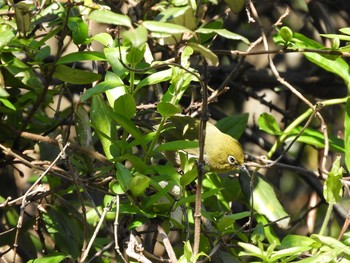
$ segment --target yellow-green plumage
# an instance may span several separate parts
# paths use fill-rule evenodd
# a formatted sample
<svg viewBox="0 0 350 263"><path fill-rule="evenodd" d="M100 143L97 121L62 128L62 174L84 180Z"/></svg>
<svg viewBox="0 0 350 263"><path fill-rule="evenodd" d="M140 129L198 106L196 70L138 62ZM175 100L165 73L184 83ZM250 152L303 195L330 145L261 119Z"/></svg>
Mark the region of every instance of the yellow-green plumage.
<svg viewBox="0 0 350 263"><path fill-rule="evenodd" d="M244 154L241 145L237 140L230 136L221 132L220 130L210 123L207 123L204 150L204 158L211 171L218 172L226 172L238 169L244 166ZM168 140L198 140L199 134L199 120L185 116L174 116L169 118L169 122L164 127L163 136ZM199 154L199 149L183 149L189 153L198 156Z"/></svg>

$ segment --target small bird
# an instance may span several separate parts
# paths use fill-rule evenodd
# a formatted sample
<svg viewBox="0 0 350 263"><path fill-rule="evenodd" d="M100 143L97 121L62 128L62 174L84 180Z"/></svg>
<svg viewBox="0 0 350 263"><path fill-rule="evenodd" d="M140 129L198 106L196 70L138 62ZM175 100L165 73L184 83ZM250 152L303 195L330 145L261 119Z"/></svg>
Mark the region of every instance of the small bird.
<svg viewBox="0 0 350 263"><path fill-rule="evenodd" d="M222 132L215 126L207 121L204 149L204 160L211 171L221 173L237 170L248 171L244 165L244 155L243 150L239 142L232 137ZM188 140L192 141L197 140L198 142L200 121L191 117L178 115L168 118L169 122L165 124L163 133L161 134L168 140ZM199 156L199 151L198 147L193 149L185 149L183 150L194 156Z"/></svg>

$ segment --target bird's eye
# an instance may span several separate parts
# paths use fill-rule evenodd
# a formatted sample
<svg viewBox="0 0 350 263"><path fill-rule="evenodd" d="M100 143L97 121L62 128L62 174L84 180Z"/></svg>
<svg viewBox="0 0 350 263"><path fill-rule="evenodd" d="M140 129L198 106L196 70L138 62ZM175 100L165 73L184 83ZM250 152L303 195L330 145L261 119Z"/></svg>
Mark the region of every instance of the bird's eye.
<svg viewBox="0 0 350 263"><path fill-rule="evenodd" d="M228 162L233 165L235 165L237 162L234 156L230 155L229 157L228 155Z"/></svg>

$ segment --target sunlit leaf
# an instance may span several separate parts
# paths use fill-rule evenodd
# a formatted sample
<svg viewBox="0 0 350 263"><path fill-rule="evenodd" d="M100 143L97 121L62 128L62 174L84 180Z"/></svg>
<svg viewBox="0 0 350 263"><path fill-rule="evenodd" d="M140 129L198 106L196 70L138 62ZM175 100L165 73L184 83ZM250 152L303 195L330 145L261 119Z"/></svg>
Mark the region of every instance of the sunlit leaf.
<svg viewBox="0 0 350 263"><path fill-rule="evenodd" d="M135 29L131 29L128 31L126 31L123 33L123 37L127 39L132 43L133 47L138 48L145 43L146 43L148 37L148 33L146 28L145 27L141 25Z"/></svg>
<svg viewBox="0 0 350 263"><path fill-rule="evenodd" d="M189 46L199 53L206 59L208 60L210 65L212 65L217 66L219 62L217 55L215 54L209 49L195 42L189 42L187 45Z"/></svg>
<svg viewBox="0 0 350 263"><path fill-rule="evenodd" d="M245 37L227 30L228 29L214 28L209 28L201 27L195 31L196 33L205 34L217 34L227 39L235 40L239 40L244 42L244 43L248 44L250 43L248 39Z"/></svg>
<svg viewBox="0 0 350 263"><path fill-rule="evenodd" d="M114 101L114 110L125 117L129 119L130 119L135 115L136 111L136 103L134 98L133 95L129 94L124 94Z"/></svg>
<svg viewBox="0 0 350 263"><path fill-rule="evenodd" d="M73 41L76 45L81 44L82 44L87 40L88 36L88 27L86 23L79 17L69 17L68 22L68 26L69 28L72 32Z"/></svg>
<svg viewBox="0 0 350 263"><path fill-rule="evenodd" d="M0 37L0 50L4 48L15 36L15 34L13 30L4 30L6 31L2 31Z"/></svg>
<svg viewBox="0 0 350 263"><path fill-rule="evenodd" d="M338 203L343 194L342 183L341 181L343 177L343 173L346 171L340 166L340 161L341 159L339 155L334 162L331 170L328 175L328 176L324 183L323 190L323 194L327 203L332 204Z"/></svg>
<svg viewBox="0 0 350 263"><path fill-rule="evenodd" d="M101 96L95 94L92 98L90 112L91 123L97 133L103 148L105 154L108 159L112 159L113 157L112 153L110 148L112 143L112 137L115 138L116 132L116 126L111 116L111 109L106 103Z"/></svg>
<svg viewBox="0 0 350 263"><path fill-rule="evenodd" d="M114 41L111 35L107 33L102 32L102 33L97 34L91 37L90 40L90 41L94 40L99 42L106 47L112 47L114 42Z"/></svg>
<svg viewBox="0 0 350 263"><path fill-rule="evenodd" d="M168 117L172 116L181 112L181 109L177 106L171 103L165 102L160 102L159 104L158 102L157 108L158 112L164 117Z"/></svg>
<svg viewBox="0 0 350 263"><path fill-rule="evenodd" d="M123 85L123 83L119 81L105 81L100 83L99 83L93 87L87 90L81 97L81 101L83 102L90 98L91 96L96 95L101 93L119 86Z"/></svg>
<svg viewBox="0 0 350 263"><path fill-rule="evenodd" d="M167 81L171 79L171 75L172 71L171 69L165 69L167 70L160 71L152 74L143 79L137 84L137 88L136 89L142 88L142 87L156 84Z"/></svg>
<svg viewBox="0 0 350 263"><path fill-rule="evenodd" d="M288 214L285 211L276 195L276 194L273 188L261 175L256 172L254 175L253 194L253 207L255 211L264 216L271 222L279 220L276 224L282 228L287 228L289 224L290 218ZM250 182L251 178L247 176L239 176L239 181L244 194L248 197L248 200L250 200Z"/></svg>
<svg viewBox="0 0 350 263"><path fill-rule="evenodd" d="M14 105L8 100L4 98L1 98L0 96L0 102L6 107L14 111L16 111L16 109L15 105Z"/></svg>
<svg viewBox="0 0 350 263"><path fill-rule="evenodd" d="M128 16L115 13L111 11L105 10L95 10L90 13L89 18L97 22L101 23L117 25L125 26L131 28L132 26L130 18Z"/></svg>
<svg viewBox="0 0 350 263"><path fill-rule="evenodd" d="M135 197L142 195L149 186L151 181L150 178L144 175L136 175L136 176L132 178L131 184L130 186L130 190Z"/></svg>
<svg viewBox="0 0 350 263"><path fill-rule="evenodd" d="M57 64L63 64L76 62L83 61L105 61L106 59L104 54L100 52L96 51L80 51L76 52L70 53L60 58L56 63Z"/></svg>
<svg viewBox="0 0 350 263"><path fill-rule="evenodd" d="M270 134L276 135L280 135L281 133L280 127L279 126L273 115L266 113L262 113L259 117L258 122L259 128L264 131Z"/></svg>
<svg viewBox="0 0 350 263"><path fill-rule="evenodd" d="M162 22L154 21L145 21L141 24L145 27L150 31L155 32L163 32L169 34L180 34L184 33L191 32L191 30L183 26L175 24Z"/></svg>

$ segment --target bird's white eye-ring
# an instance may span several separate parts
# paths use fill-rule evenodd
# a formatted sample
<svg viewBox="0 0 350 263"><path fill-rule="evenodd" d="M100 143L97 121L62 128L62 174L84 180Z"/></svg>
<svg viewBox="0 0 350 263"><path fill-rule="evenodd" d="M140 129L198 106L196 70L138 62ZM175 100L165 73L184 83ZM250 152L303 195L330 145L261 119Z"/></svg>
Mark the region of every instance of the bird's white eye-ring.
<svg viewBox="0 0 350 263"><path fill-rule="evenodd" d="M228 155L228 162L233 165L237 164L236 158L234 156L230 155L229 157Z"/></svg>

